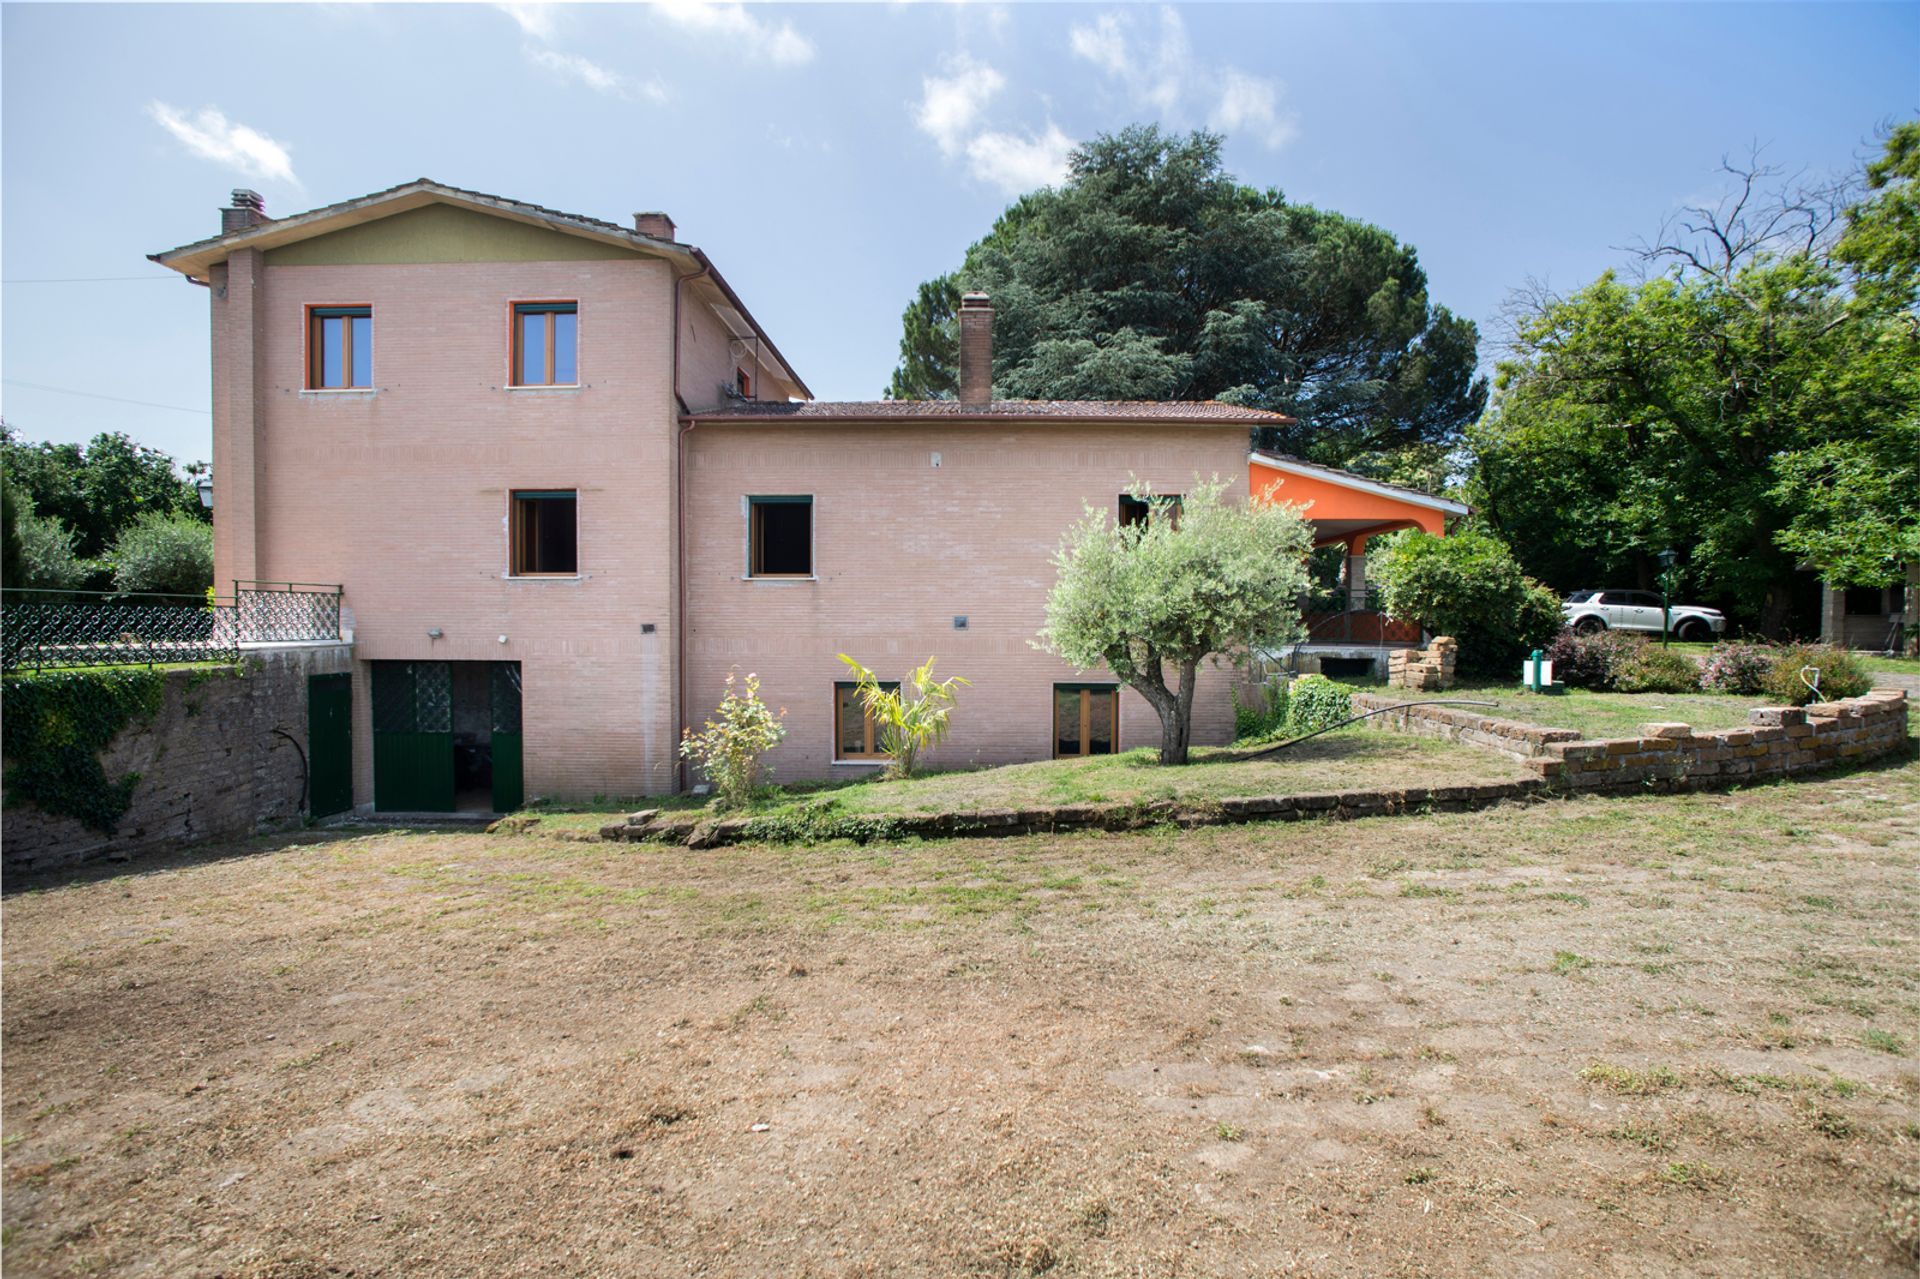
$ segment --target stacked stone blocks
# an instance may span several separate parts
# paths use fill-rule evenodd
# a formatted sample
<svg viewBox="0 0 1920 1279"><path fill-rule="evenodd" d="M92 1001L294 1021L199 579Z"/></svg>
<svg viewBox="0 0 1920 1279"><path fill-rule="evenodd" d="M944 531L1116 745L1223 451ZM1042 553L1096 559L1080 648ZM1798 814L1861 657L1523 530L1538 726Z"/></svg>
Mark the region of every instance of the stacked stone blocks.
<svg viewBox="0 0 1920 1279"><path fill-rule="evenodd" d="M1388 660L1388 685L1419 691L1438 691L1453 687L1458 645L1453 637L1441 636L1424 649L1404 649L1391 651Z"/></svg>

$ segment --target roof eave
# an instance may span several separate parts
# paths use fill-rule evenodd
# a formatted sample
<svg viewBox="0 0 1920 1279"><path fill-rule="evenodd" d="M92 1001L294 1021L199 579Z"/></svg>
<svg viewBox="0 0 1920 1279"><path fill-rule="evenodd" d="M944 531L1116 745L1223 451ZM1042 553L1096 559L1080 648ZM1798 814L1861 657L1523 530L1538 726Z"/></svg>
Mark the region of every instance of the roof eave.
<svg viewBox="0 0 1920 1279"><path fill-rule="evenodd" d="M240 230L148 255L149 260L192 278L204 279L210 268L240 248L268 249L439 202L466 207L526 224L641 251L692 260L698 252L692 246L624 230L499 198L449 187L429 180L419 180L388 190Z"/></svg>
<svg viewBox="0 0 1920 1279"><path fill-rule="evenodd" d="M1387 484L1335 468L1284 458L1254 450L1247 455L1249 462L1308 478L1321 478L1341 486L1449 514L1464 516L1472 514L1471 508L1462 503L1395 485Z"/></svg>
<svg viewBox="0 0 1920 1279"><path fill-rule="evenodd" d="M701 265L731 305L763 342L766 352L771 354L806 399L810 400L816 398L811 390L779 349L777 345L704 252L695 246L689 249L691 257Z"/></svg>

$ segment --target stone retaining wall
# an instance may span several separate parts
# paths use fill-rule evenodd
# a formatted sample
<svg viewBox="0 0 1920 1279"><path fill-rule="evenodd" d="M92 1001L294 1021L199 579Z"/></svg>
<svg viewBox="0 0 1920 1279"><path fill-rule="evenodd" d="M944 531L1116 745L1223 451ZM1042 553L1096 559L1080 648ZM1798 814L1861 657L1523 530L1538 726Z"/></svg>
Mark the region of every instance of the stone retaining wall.
<svg viewBox="0 0 1920 1279"><path fill-rule="evenodd" d="M1547 728L1477 715L1469 709L1425 706L1367 720L1373 727L1482 746L1527 763L1547 785L1560 790L1607 790L1653 786L1674 789L1793 775L1884 756L1906 749L1909 707L1904 690L1880 688L1862 697L1804 707L1765 707L1752 710L1748 727L1698 731L1679 723L1646 723L1635 738L1588 740L1576 730ZM1396 706L1396 699L1357 693L1352 702L1359 711Z"/></svg>
<svg viewBox="0 0 1920 1279"><path fill-rule="evenodd" d="M1555 789L1580 790L1642 789L1650 786L1679 789L1795 775L1890 755L1908 748L1908 704L1904 690L1877 690L1862 697L1798 708L1776 707L1753 709L1749 727L1698 731L1683 723L1645 723L1637 738L1552 743L1527 764Z"/></svg>
<svg viewBox="0 0 1920 1279"><path fill-rule="evenodd" d="M70 817L50 814L23 802L5 807L2 854L5 878L43 873L98 860L130 860L155 851L209 840L240 838L296 822L302 813L307 737L307 675L351 670L350 644L251 648L238 669L167 670L162 708L150 721L129 726L100 756L108 779L140 774L130 807L111 834L103 834Z"/></svg>
<svg viewBox="0 0 1920 1279"><path fill-rule="evenodd" d="M1188 828L1249 822L1324 819L1341 820L1418 812L1460 812L1524 797L1544 790L1544 783L1533 778L1508 781L1420 788L1377 789L1229 799L1185 804L1175 801L1068 805L1018 809L989 809L927 814L834 816L809 829L803 817L788 823L813 839L847 838L863 843L879 840L999 837L1092 830L1127 831L1168 824ZM783 842L770 833L767 818L714 819L704 814L642 810L601 828L600 838L610 841L664 841L700 849L742 843ZM512 834L523 819L508 818L495 827Z"/></svg>
<svg viewBox="0 0 1920 1279"><path fill-rule="evenodd" d="M1583 736L1578 730L1552 728L1484 716L1469 708L1433 706L1415 706L1395 714L1377 716L1365 722L1372 727L1446 740L1490 749L1522 761L1541 757L1551 745L1579 740ZM1357 692L1350 701L1355 713L1389 708L1403 704L1399 698Z"/></svg>

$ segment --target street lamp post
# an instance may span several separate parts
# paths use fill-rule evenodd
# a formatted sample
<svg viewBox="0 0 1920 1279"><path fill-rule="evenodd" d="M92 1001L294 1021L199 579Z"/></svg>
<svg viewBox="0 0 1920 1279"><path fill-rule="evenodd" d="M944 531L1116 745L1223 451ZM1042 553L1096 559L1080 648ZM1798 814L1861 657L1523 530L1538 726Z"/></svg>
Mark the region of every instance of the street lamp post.
<svg viewBox="0 0 1920 1279"><path fill-rule="evenodd" d="M1661 567L1661 579L1663 608L1662 627L1662 646L1669 646L1671 570L1677 558L1676 552L1670 548L1659 551L1657 557Z"/></svg>

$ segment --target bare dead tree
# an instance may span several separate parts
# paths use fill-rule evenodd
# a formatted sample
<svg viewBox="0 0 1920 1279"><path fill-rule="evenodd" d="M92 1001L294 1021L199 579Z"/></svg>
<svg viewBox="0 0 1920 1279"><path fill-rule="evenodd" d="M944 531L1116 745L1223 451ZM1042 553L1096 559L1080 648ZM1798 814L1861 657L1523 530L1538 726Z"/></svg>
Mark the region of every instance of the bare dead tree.
<svg viewBox="0 0 1920 1279"><path fill-rule="evenodd" d="M1689 204L1665 220L1655 238L1636 241L1629 249L1648 272L1709 277L1728 286L1742 269L1764 258L1803 255L1824 263L1844 226L1846 208L1859 196L1859 177L1810 178L1805 170L1790 172L1763 162L1763 147L1755 144L1741 163L1724 156L1718 172L1728 181L1725 193L1716 202Z"/></svg>

